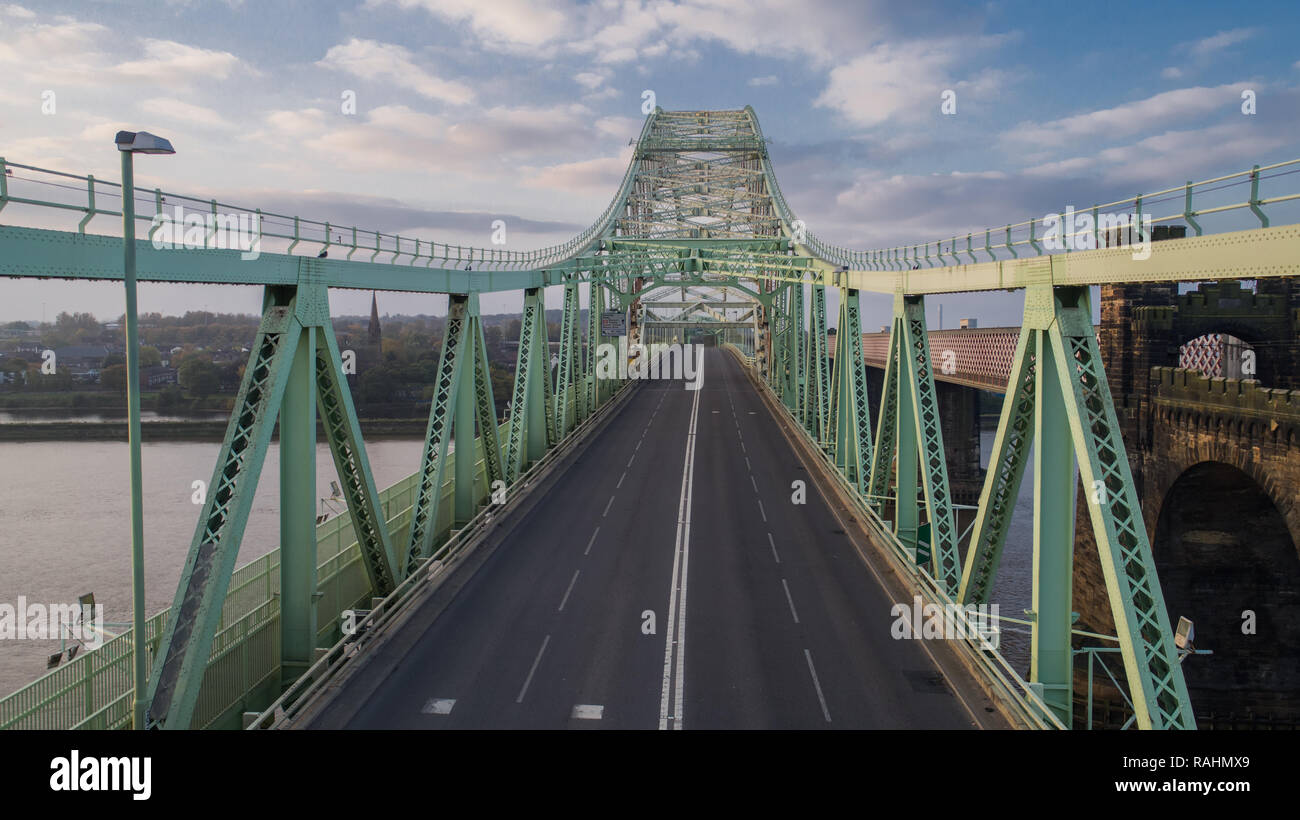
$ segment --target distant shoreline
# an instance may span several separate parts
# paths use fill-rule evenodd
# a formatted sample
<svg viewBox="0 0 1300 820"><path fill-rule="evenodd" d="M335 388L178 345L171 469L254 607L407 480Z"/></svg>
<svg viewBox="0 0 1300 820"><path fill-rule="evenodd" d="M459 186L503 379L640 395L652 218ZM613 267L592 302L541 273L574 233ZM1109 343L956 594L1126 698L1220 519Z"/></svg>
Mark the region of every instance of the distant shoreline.
<svg viewBox="0 0 1300 820"><path fill-rule="evenodd" d="M0 442L97 441L127 441L127 421L88 422L0 422ZM223 420L213 420L141 422L142 442L173 441L223 441L228 422ZM414 418L410 419L385 419L361 420L362 435L367 439L388 438L423 437L427 427L427 419ZM324 442L324 431L318 420L317 439ZM278 426L272 438L278 438Z"/></svg>

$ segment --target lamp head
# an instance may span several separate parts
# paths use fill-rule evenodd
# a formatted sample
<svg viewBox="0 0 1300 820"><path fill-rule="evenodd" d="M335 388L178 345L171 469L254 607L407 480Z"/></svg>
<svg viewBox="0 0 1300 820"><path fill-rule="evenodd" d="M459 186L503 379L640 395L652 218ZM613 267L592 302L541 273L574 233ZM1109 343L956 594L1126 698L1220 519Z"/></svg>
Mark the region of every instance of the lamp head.
<svg viewBox="0 0 1300 820"><path fill-rule="evenodd" d="M114 140L119 151L125 152L149 154L174 154L175 152L169 140L144 131L137 132L119 131Z"/></svg>

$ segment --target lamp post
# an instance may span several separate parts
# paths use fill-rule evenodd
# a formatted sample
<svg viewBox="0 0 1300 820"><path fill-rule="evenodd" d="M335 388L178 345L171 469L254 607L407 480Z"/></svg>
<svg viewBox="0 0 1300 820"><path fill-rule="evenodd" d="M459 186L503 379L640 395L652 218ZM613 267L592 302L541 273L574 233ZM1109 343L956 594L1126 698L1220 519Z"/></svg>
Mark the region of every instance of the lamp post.
<svg viewBox="0 0 1300 820"><path fill-rule="evenodd" d="M144 729L147 679L145 644L145 609L140 408L140 392L138 362L135 226L133 175L133 157L134 153L153 154L173 154L174 150L169 141L145 132L119 131L114 143L121 154L126 343L131 490L132 560L133 584L133 646L134 676L133 729Z"/></svg>

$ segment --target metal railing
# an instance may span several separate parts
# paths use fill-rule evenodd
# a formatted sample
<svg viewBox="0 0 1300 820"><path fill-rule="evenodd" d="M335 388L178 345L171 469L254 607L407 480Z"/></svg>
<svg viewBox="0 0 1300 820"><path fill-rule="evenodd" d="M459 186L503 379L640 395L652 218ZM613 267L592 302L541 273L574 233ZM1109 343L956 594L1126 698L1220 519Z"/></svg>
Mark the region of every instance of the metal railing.
<svg viewBox="0 0 1300 820"><path fill-rule="evenodd" d="M1075 225L1062 226L1056 240L1060 247L1044 247L1044 235L1050 226L1044 216L919 243L859 251L834 245L807 231L801 243L820 259L853 270L895 271L997 261L1108 246L1106 219L1112 229L1121 227L1111 218L1121 215L1139 217L1127 240L1121 242L1119 235L1110 235L1118 244L1127 245L1144 241L1146 227L1183 221L1197 237L1205 232L1196 217L1249 209L1261 227L1269 227L1269 219L1262 207L1300 199L1300 193L1287 193L1261 198L1260 182L1300 173L1300 158L1264 165L1255 165L1250 169L1080 209L1068 206L1055 216L1086 214L1091 217L1092 230L1074 230ZM784 197L767 154L760 156L770 193L780 215L788 227L798 220ZM1247 185L1250 190L1245 199L1196 208L1196 197ZM1177 202L1183 208L1160 216L1151 215L1152 206ZM748 107L755 131L761 134L756 116Z"/></svg>
<svg viewBox="0 0 1300 820"><path fill-rule="evenodd" d="M554 265L586 251L615 226L619 211L631 191L640 163L634 156L614 197L591 226L565 242L531 251L514 251L437 242L273 212L157 189L136 189L136 220L150 225L149 238L153 238L157 218L171 218L166 209L178 206L203 220L203 248L221 248L225 239L218 228L238 224L241 216L249 226L256 220L256 240L274 239L289 244L284 252L292 254L300 243L306 243L313 253L337 248L348 251L343 259L363 261L430 267L501 270L535 270ZM95 216L121 217L121 185L117 182L11 162L0 156L0 211L13 204L84 214L77 231L83 234ZM654 118L653 114L646 120L639 140L647 136Z"/></svg>

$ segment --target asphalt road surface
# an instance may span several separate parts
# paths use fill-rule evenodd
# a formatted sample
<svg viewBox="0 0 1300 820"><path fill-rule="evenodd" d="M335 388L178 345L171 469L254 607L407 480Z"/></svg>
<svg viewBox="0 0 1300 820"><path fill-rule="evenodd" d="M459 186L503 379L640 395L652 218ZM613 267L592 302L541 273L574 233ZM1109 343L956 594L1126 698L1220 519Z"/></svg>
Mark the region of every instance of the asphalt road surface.
<svg viewBox="0 0 1300 820"><path fill-rule="evenodd" d="M408 640L378 644L373 662L389 671L377 688L351 692L349 680L312 723L340 725L330 712L350 713L343 726L376 729L505 728L669 729L970 728L976 724L918 641L891 638L893 599L865 566L734 357L719 349L707 349L701 390L686 390L684 381L647 381L597 436L437 617L417 611L405 626ZM806 483L806 504L793 503L794 481Z"/></svg>

